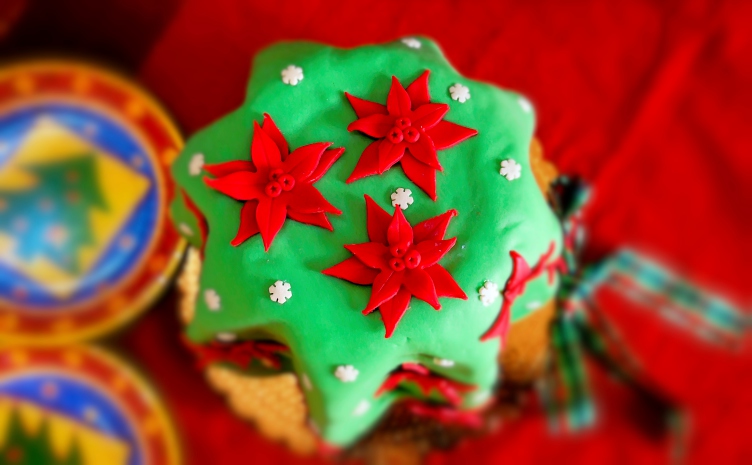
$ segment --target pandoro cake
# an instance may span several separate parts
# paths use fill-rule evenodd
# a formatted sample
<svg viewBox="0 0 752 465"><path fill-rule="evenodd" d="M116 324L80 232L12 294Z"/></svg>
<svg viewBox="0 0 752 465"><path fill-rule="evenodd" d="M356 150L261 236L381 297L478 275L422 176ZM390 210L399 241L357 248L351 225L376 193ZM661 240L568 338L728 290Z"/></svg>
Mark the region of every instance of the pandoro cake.
<svg viewBox="0 0 752 465"><path fill-rule="evenodd" d="M346 50L309 42L278 43L260 52L254 60L245 99L237 109L192 136L172 168L179 188L172 205L172 221L195 249L189 268L191 295L186 301L186 341L215 379L252 380L259 386L267 380L284 379L284 387L295 391L293 406L270 405L259 396L249 415L263 424L263 412L292 419L274 435L281 438L301 425L316 442L335 448L349 447L373 428L396 403L419 415L447 422L462 421L491 402L495 386L505 375L526 383L535 377L544 358L562 240L561 226L546 200L545 191L556 170L541 160L539 145L534 140L535 115L531 104L519 94L460 76L433 41L419 37ZM284 404L289 396L271 402Z"/></svg>

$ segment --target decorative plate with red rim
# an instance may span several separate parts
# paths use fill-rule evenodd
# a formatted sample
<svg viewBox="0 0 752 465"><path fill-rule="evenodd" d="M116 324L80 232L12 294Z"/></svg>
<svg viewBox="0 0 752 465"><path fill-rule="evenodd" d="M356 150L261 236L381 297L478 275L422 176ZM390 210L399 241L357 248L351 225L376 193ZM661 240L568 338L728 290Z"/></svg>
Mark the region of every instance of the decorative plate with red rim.
<svg viewBox="0 0 752 465"><path fill-rule="evenodd" d="M66 349L8 349L0 352L0 426L0 464L87 465L180 465L182 461L178 439L173 423L152 387L133 371L127 364L103 350L89 346L73 346Z"/></svg>
<svg viewBox="0 0 752 465"><path fill-rule="evenodd" d="M167 170L183 144L174 123L151 97L134 84L106 70L76 62L44 61L19 64L0 70L0 339L14 343L50 345L98 337L123 325L148 306L164 288L180 261L185 243L167 221L167 206L173 190Z"/></svg>

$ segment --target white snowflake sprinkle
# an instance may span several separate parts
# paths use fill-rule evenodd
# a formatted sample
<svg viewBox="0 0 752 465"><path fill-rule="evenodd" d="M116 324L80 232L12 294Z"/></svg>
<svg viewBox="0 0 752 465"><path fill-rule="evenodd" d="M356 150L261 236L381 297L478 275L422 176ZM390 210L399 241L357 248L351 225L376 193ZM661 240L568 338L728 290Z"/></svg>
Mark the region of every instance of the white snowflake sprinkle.
<svg viewBox="0 0 752 465"><path fill-rule="evenodd" d="M435 365L446 368L452 367L456 364L453 360L438 358L434 358L433 361Z"/></svg>
<svg viewBox="0 0 752 465"><path fill-rule="evenodd" d="M530 113L533 109L532 105L529 100L523 97L518 97L517 101L522 110L526 113Z"/></svg>
<svg viewBox="0 0 752 465"><path fill-rule="evenodd" d="M413 37L407 37L400 40L405 45L410 48L416 49L420 49L422 45L422 43L417 39Z"/></svg>
<svg viewBox="0 0 752 465"><path fill-rule="evenodd" d="M299 67L294 65L290 65L281 71L282 80L284 84L295 86L304 79L303 70Z"/></svg>
<svg viewBox="0 0 752 465"><path fill-rule="evenodd" d="M501 162L500 174L510 181L520 178L521 174L521 165L514 160L508 159Z"/></svg>
<svg viewBox="0 0 752 465"><path fill-rule="evenodd" d="M527 303L525 307L530 310L534 310L539 308L541 307L541 303L538 301L532 301L532 302Z"/></svg>
<svg viewBox="0 0 752 465"><path fill-rule="evenodd" d="M225 332L221 332L223 333L218 333L215 335L215 339L220 342L227 343L233 342L237 339L237 335L235 333Z"/></svg>
<svg viewBox="0 0 752 465"><path fill-rule="evenodd" d="M280 304L284 304L286 301L292 297L291 286L290 284L279 280L269 287L270 298L271 300Z"/></svg>
<svg viewBox="0 0 752 465"><path fill-rule="evenodd" d="M311 391L313 388L312 384L309 378L305 373L301 377L301 383L306 390Z"/></svg>
<svg viewBox="0 0 752 465"><path fill-rule="evenodd" d="M351 365L341 365L336 368L334 375L341 381L346 383L353 382L356 380L360 372Z"/></svg>
<svg viewBox="0 0 752 465"><path fill-rule="evenodd" d="M452 99L461 103L464 103L471 98L469 88L461 84L457 83L449 88L449 92Z"/></svg>
<svg viewBox="0 0 752 465"><path fill-rule="evenodd" d="M369 401L365 400L361 400L361 401L356 407L353 412L354 417L355 416L361 416L363 415L370 409L371 405Z"/></svg>
<svg viewBox="0 0 752 465"><path fill-rule="evenodd" d="M193 236L193 230L185 223L180 223L178 227L179 227L180 232L187 236Z"/></svg>
<svg viewBox="0 0 752 465"><path fill-rule="evenodd" d="M210 311L219 311L221 307L221 299L217 292L213 289L207 289L204 293L204 300L207 307Z"/></svg>
<svg viewBox="0 0 752 465"><path fill-rule="evenodd" d="M489 281L485 281L478 291L480 299L484 306L487 306L493 303L499 295L498 285L493 282Z"/></svg>
<svg viewBox="0 0 752 465"><path fill-rule="evenodd" d="M191 176L197 176L201 174L203 167L205 163L205 157L203 153L197 153L192 156L190 160L188 169Z"/></svg>
<svg viewBox="0 0 752 465"><path fill-rule="evenodd" d="M406 210L412 204L414 200L411 195L411 189L397 188L395 192L391 194L392 206L395 207L399 206L402 210Z"/></svg>

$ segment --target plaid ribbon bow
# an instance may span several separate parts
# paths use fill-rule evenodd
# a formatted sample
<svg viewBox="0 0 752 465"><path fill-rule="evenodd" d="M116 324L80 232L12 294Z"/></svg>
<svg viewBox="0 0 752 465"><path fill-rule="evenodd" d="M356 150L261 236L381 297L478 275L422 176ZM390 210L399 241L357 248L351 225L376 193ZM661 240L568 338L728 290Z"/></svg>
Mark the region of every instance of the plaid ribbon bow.
<svg viewBox="0 0 752 465"><path fill-rule="evenodd" d="M722 299L711 295L640 253L630 250L622 250L595 264L580 265L579 255L585 240L585 231L582 225L582 211L590 196L589 190L575 178L559 177L552 186L552 204L562 223L565 238L562 256L566 265L561 277L561 284L557 297L557 312L551 329L552 355L546 375L538 387L552 431L579 431L593 426L597 420L597 411L589 383L585 355L592 356L602 363L621 380L651 396L649 392L638 383L638 362L607 321L595 298L596 293L606 286L646 308L653 309L668 320L704 340L728 346L738 344L748 323L740 312ZM682 426L679 411L666 404L669 424L676 430Z"/></svg>

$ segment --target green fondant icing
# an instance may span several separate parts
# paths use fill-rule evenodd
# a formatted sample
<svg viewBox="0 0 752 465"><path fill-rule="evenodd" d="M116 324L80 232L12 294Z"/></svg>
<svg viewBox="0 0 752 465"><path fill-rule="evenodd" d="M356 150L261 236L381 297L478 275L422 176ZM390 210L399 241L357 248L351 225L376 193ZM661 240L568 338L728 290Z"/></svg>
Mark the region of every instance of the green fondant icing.
<svg viewBox="0 0 752 465"><path fill-rule="evenodd" d="M486 279L495 282L502 289L511 272L510 250L520 252L533 266L554 240L561 247L561 228L537 187L530 167L528 151L534 127L534 115L521 109L517 94L462 77L452 68L434 43L422 38L420 50L407 47L401 41L352 49L339 49L312 43L282 43L263 50L255 59L245 101L240 108L193 136L173 166L174 177L206 217L209 227L200 290L215 289L221 298L221 310L209 311L201 298L197 303L196 314L187 331L193 342L208 342L217 332L237 332L244 337L259 335L286 343L290 349L289 369L310 379L312 390L303 389L312 419L327 442L347 446L373 426L391 404L408 394L404 390L373 397L389 373L404 362L421 362L437 373L478 388L466 396L465 405L472 406L497 381L499 340L479 341L497 317L502 298L485 308L478 298L478 289ZM203 153L210 164L248 158L254 120L260 122L264 113L270 114L293 149L314 142L331 142L347 151L315 186L344 214L330 217L334 232L288 219L267 253L258 234L236 248L229 245L238 228L241 203L207 187L200 176L190 176L188 167L192 154ZM393 213L389 196L397 187L411 188L415 202L403 213L412 225L454 208L460 213L451 222L446 237L457 237L457 245L440 261L470 298L466 301L441 297L442 310L436 311L416 297L391 338L387 338L378 312L362 315L372 289L323 275L321 271L352 256L342 245L367 242L364 194L370 195L380 206ZM367 177L350 184L345 183L371 138L345 129L356 117L343 92L385 104L392 74L406 87L427 68L432 101L451 105L445 120L478 130L480 134L437 154L445 172L437 172L438 201L434 202L405 176L398 164L380 176ZM533 281L512 308L512 322L530 314L530 302L547 302L556 292L542 277ZM270 300L268 289L277 279L291 283L292 298L282 305ZM291 63L303 68L305 79L296 86L284 85L279 73ZM522 177L510 182L499 174L500 162L511 157L522 166ZM343 383L333 375L338 365L352 365L360 371L356 382ZM452 100L447 89L458 82L469 87L472 98L463 104ZM176 222L196 223L178 195L172 212ZM360 416L352 414L364 398L372 407ZM438 367L432 361L436 357L455 361L452 367Z"/></svg>

